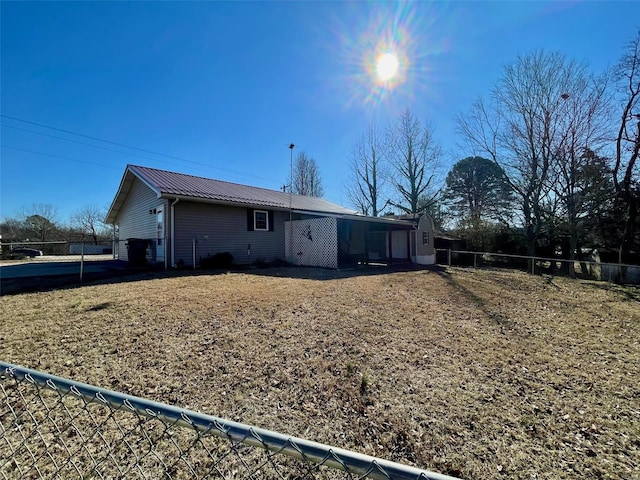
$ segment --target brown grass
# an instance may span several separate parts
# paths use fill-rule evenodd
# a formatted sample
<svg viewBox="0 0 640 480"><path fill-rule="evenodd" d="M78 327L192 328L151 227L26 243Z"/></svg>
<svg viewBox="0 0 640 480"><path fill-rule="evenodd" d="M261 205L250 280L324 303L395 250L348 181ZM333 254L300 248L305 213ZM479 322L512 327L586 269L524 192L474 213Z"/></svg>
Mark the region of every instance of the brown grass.
<svg viewBox="0 0 640 480"><path fill-rule="evenodd" d="M517 273L449 268L447 272L377 270L346 273L307 269L260 270L244 273L156 278L5 297L0 300L0 359L80 381L396 461L467 478L640 478L640 293L637 289Z"/></svg>

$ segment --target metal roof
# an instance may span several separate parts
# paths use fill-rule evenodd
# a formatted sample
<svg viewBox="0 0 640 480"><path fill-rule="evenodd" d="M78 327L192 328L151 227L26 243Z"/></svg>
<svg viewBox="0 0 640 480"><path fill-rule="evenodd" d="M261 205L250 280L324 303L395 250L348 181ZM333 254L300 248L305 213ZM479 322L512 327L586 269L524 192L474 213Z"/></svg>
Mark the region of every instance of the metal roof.
<svg viewBox="0 0 640 480"><path fill-rule="evenodd" d="M155 192L158 198L178 198L213 203L233 204L245 206L261 207L284 210L291 208L298 211L336 214L359 215L356 211L343 207L320 198L290 194L278 191L238 184L212 179L134 165L128 165L122 180L117 194L110 208L106 218L107 223L113 222L126 197L135 176Z"/></svg>

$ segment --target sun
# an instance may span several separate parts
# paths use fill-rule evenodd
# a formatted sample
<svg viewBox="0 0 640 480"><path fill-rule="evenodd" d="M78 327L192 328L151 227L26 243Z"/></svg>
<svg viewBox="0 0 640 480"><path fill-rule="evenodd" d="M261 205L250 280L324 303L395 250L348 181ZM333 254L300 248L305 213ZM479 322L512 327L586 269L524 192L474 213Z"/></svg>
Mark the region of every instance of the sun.
<svg viewBox="0 0 640 480"><path fill-rule="evenodd" d="M400 65L398 57L395 53L387 52L377 57L376 64L376 72L378 79L383 82L389 82L393 80L398 73Z"/></svg>

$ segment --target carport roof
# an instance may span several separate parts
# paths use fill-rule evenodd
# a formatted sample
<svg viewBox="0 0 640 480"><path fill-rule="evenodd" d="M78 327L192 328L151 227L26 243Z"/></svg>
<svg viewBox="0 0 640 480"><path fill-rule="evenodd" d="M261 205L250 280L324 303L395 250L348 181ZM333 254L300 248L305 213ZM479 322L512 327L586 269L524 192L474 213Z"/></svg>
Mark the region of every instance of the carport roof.
<svg viewBox="0 0 640 480"><path fill-rule="evenodd" d="M358 215L356 211L341 206L316 197L293 195L278 191L227 182L218 180L134 165L128 165L123 176L119 189L106 217L106 222L111 223L115 221L116 217L126 198L135 178L137 178L155 192L158 198L181 199L211 203L217 203L251 207L260 207L281 210L289 210L290 204L293 210L309 213L329 214Z"/></svg>
<svg viewBox="0 0 640 480"><path fill-rule="evenodd" d="M410 221L398 219L389 216L385 217L374 217L363 215L358 213L352 214L335 214L319 212L311 212L299 211L294 209L293 212L302 214L309 213L317 213L322 216L333 217L343 220L350 220L359 222L378 223L382 223L390 225L400 225L406 227L415 227L417 223Z"/></svg>

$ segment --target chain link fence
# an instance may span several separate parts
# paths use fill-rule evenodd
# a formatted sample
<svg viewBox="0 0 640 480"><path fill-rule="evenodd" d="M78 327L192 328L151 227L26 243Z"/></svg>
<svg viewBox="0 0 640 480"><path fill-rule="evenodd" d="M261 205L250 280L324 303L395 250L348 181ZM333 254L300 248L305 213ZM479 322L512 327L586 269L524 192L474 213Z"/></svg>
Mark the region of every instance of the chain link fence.
<svg viewBox="0 0 640 480"><path fill-rule="evenodd" d="M640 285L640 265L609 263L587 259L573 260L484 252L464 251L445 249L436 249L436 263L441 265L458 266L472 266L476 268L498 268L517 269L529 272L533 274L545 274L561 276L570 276L573 269L573 275L580 278L618 283L623 284Z"/></svg>
<svg viewBox="0 0 640 480"><path fill-rule="evenodd" d="M95 243L76 241L55 241L53 242L26 242L0 243L0 295L50 288L111 276L115 273L120 272L125 264L118 261L119 243L114 241Z"/></svg>
<svg viewBox="0 0 640 480"><path fill-rule="evenodd" d="M92 261L101 261L114 259L118 259L118 242L114 241L102 241L97 243L85 241L52 241L50 242L10 242L0 243L0 256L2 260L20 260L32 262L67 262Z"/></svg>
<svg viewBox="0 0 640 480"><path fill-rule="evenodd" d="M387 461L254 427L67 380L0 361L0 479L68 478L187 479L222 478L227 479L410 479L453 480L451 477Z"/></svg>

